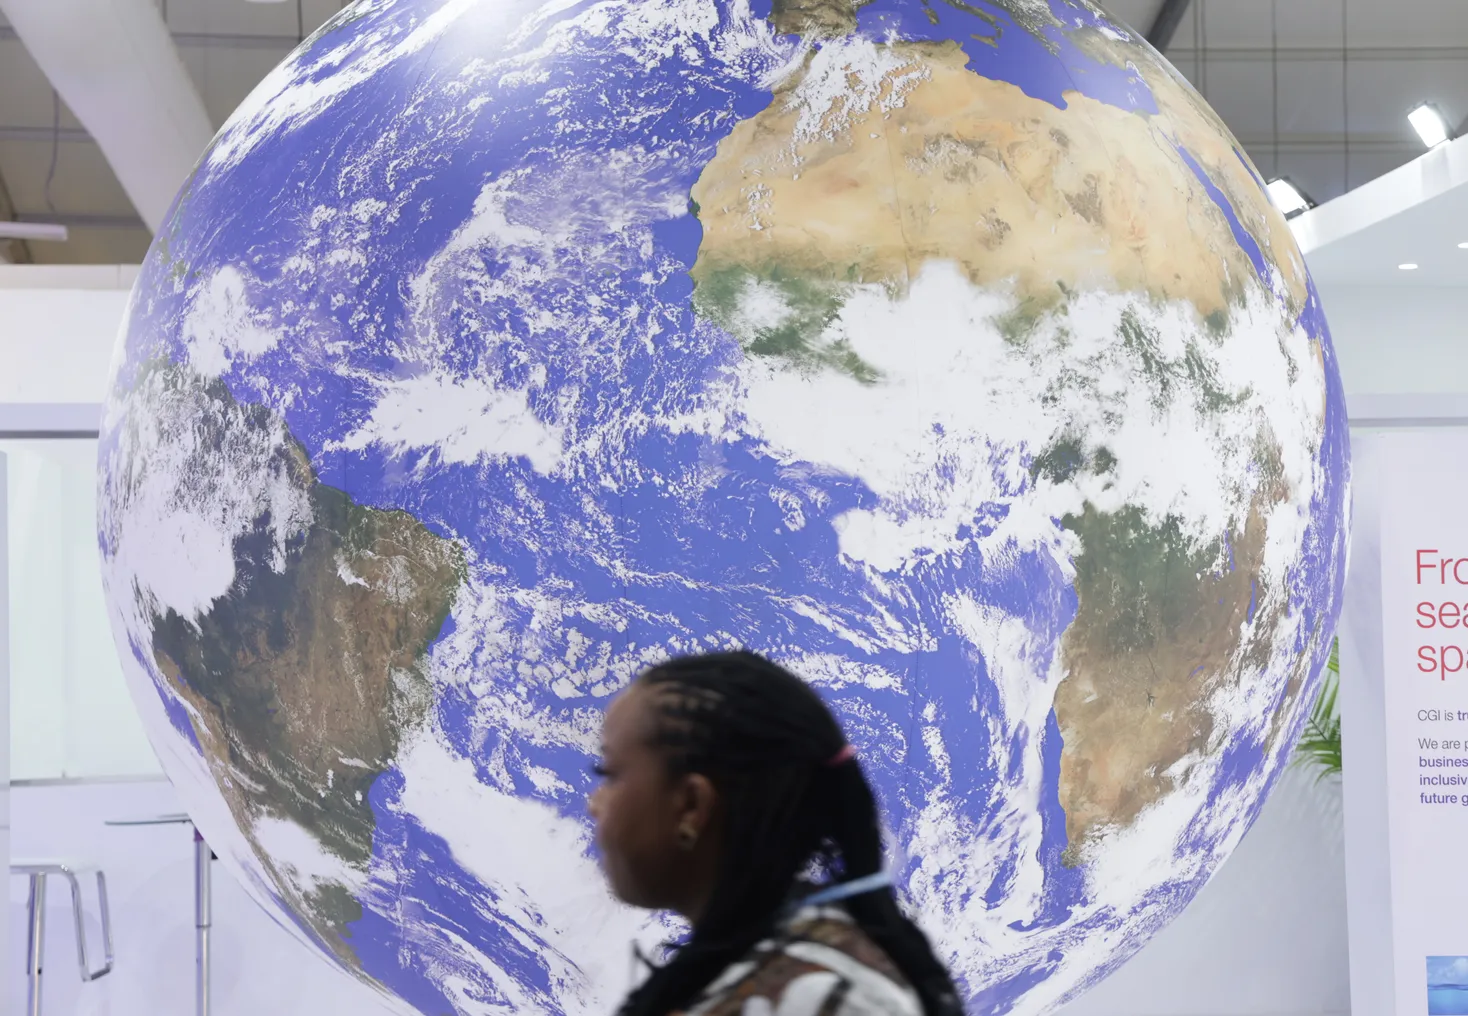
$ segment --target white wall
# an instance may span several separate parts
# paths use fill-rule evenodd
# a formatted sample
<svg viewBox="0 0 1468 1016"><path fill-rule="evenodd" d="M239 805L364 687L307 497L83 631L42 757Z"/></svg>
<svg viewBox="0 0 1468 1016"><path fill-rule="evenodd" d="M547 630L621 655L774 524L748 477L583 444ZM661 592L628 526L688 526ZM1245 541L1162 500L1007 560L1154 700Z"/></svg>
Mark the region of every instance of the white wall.
<svg viewBox="0 0 1468 1016"><path fill-rule="evenodd" d="M137 269L131 266L46 266L0 265L0 403L99 403L103 398L113 346Z"/></svg>
<svg viewBox="0 0 1468 1016"><path fill-rule="evenodd" d="M1348 395L1387 394L1468 395L1468 343L1464 343L1468 311L1468 287L1405 287L1322 285L1320 291Z"/></svg>
<svg viewBox="0 0 1468 1016"><path fill-rule="evenodd" d="M10 832L10 794L9 745L10 738L9 621L8 587L0 581L0 854L7 858L11 857ZM8 573L8 559L6 477L6 456L0 451L0 576ZM11 955L8 922L0 928L0 957L8 962ZM0 1016L11 1011L11 1007L4 1001L0 1001Z"/></svg>

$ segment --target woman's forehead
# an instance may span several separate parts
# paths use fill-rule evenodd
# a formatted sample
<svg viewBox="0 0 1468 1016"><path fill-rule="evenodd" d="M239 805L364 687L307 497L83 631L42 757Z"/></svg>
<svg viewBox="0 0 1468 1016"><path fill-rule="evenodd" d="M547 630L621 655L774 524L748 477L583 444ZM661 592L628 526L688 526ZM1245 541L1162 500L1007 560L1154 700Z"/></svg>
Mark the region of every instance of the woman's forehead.
<svg viewBox="0 0 1468 1016"><path fill-rule="evenodd" d="M646 688L635 681L611 701L604 716L602 735L604 745L624 745L645 740L648 717Z"/></svg>

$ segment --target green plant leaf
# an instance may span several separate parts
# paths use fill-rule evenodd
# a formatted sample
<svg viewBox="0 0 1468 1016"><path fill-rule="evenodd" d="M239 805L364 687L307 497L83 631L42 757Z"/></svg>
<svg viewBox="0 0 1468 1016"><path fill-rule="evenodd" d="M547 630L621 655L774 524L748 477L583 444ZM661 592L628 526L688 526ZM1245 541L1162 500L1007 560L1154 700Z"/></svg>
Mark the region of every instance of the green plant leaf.
<svg viewBox="0 0 1468 1016"><path fill-rule="evenodd" d="M1318 780L1342 771L1341 723L1338 707L1339 681L1338 638L1332 641L1331 650L1322 684L1301 737L1295 749L1294 763L1307 768L1316 768Z"/></svg>

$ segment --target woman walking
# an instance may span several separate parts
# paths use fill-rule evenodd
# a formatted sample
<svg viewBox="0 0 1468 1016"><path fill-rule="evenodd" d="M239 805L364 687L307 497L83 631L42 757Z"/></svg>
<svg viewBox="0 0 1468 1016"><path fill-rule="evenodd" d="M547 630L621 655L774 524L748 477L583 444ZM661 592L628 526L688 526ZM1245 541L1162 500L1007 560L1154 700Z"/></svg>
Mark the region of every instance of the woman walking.
<svg viewBox="0 0 1468 1016"><path fill-rule="evenodd" d="M642 674L608 709L603 729L602 781L590 801L604 866L614 893L633 906L676 911L691 923L690 937L625 1000L619 1016L960 1016L962 1010L950 978L920 931L899 909L882 866L881 834L873 795L850 744L820 697L798 677L752 652L726 652L673 659Z"/></svg>

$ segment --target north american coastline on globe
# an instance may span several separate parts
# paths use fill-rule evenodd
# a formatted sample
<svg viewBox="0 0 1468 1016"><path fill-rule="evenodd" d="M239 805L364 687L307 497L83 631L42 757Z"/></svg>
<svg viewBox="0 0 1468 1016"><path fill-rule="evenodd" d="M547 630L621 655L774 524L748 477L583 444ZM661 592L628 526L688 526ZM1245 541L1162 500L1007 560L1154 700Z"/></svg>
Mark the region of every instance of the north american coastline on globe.
<svg viewBox="0 0 1468 1016"><path fill-rule="evenodd" d="M297 937L410 1013L608 1013L630 984L629 942L651 950L679 926L614 903L598 871L586 808L602 710L638 672L669 655L742 645L809 678L835 708L881 798L896 889L952 968L972 1014L1047 1013L1114 970L1187 905L1250 828L1301 727L1339 617L1349 522L1349 452L1343 393L1326 324L1301 254L1247 156L1203 99L1138 36L1088 0L599 0L358 0L305 41L238 109L204 155L148 254L121 335L99 453L99 543L124 668L155 747L199 828L254 897Z"/></svg>

